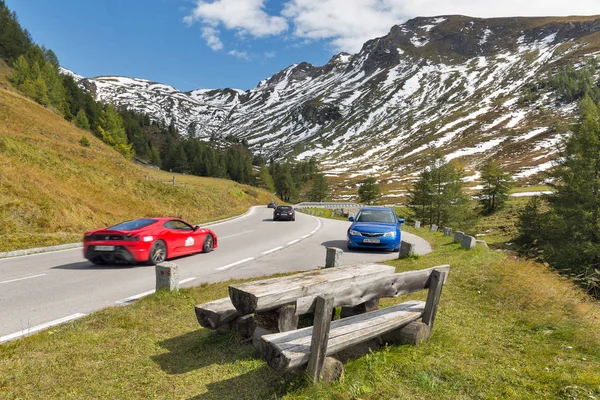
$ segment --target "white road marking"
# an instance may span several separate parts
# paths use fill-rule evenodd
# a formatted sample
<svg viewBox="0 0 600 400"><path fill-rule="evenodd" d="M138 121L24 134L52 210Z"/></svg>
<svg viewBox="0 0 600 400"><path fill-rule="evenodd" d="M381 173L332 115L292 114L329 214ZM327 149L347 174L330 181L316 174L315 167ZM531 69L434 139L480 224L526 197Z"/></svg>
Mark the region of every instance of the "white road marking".
<svg viewBox="0 0 600 400"><path fill-rule="evenodd" d="M53 326L57 325L77 319L86 316L86 314L78 313L72 315L33 327L17 332L7 335L0 337L0 343L2 343L18 338L29 335L36 332L46 329Z"/></svg>
<svg viewBox="0 0 600 400"><path fill-rule="evenodd" d="M254 257L250 257L245 259L226 265L215 269L220 271L222 270L225 270L232 267L242 264L246 262L251 261L255 259Z"/></svg>
<svg viewBox="0 0 600 400"><path fill-rule="evenodd" d="M302 239L298 239L294 240L290 242L287 243L287 245L292 245L300 241Z"/></svg>
<svg viewBox="0 0 600 400"><path fill-rule="evenodd" d="M310 237L312 234L313 233L308 233L310 234L307 234L301 237L303 239Z"/></svg>
<svg viewBox="0 0 600 400"><path fill-rule="evenodd" d="M219 239L220 241L226 239L238 236L249 233L254 232L251 230L249 231L247 231L243 232L228 236L223 237L219 237Z"/></svg>
<svg viewBox="0 0 600 400"><path fill-rule="evenodd" d="M189 278L179 281L180 286L182 284L183 284L193 281L197 279L196 277L190 277L192 278Z"/></svg>
<svg viewBox="0 0 600 400"><path fill-rule="evenodd" d="M273 249L266 251L260 254L267 255L269 254L277 251L283 249L283 246L278 246L280 247L277 247Z"/></svg>
<svg viewBox="0 0 600 400"><path fill-rule="evenodd" d="M48 274L39 274L37 275L31 276L15 279L5 281L1 281L0 284L10 283L13 282L29 279L35 278L43 276L45 276Z"/></svg>

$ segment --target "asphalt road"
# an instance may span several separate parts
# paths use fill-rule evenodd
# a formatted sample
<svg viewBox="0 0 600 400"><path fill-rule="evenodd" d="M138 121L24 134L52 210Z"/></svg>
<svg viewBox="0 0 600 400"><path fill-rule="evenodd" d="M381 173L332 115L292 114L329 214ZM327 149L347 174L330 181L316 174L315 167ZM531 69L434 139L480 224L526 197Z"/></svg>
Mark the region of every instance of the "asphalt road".
<svg viewBox="0 0 600 400"><path fill-rule="evenodd" d="M0 259L0 343L50 326L59 322L78 318L105 307L126 304L154 291L155 283L154 266L137 265L131 266L96 266L84 259L81 249L66 250L4 259ZM218 235L219 248L210 253L182 257L172 260L179 265L181 287L188 287L203 283L313 269L324 266L327 247L338 247L344 250L341 264L351 264L363 262L377 262L396 258L398 253L375 251L348 251L345 243L346 231L350 222L319 218L298 213L294 222L272 220L272 210L265 207L254 207L248 214L234 220L208 226ZM417 253L424 254L432 250L426 241L408 233L403 233L403 239L416 243Z"/></svg>

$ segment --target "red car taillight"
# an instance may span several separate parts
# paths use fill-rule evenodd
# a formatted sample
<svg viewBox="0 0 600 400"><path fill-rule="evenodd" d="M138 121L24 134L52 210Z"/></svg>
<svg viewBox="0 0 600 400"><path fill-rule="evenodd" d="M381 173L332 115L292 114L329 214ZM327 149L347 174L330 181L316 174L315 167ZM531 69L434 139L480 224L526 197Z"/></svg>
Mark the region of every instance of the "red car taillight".
<svg viewBox="0 0 600 400"><path fill-rule="evenodd" d="M127 234L124 238L125 241L139 241L140 239L139 235L135 235Z"/></svg>

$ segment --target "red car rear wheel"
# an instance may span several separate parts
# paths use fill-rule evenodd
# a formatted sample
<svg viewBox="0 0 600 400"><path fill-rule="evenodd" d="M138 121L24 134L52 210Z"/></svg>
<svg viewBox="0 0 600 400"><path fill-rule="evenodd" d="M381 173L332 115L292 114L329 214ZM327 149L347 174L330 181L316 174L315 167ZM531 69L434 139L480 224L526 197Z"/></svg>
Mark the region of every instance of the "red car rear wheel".
<svg viewBox="0 0 600 400"><path fill-rule="evenodd" d="M167 251L166 244L161 240L157 240L153 245L150 252L149 261L150 264L155 265L162 262L166 260L167 256Z"/></svg>

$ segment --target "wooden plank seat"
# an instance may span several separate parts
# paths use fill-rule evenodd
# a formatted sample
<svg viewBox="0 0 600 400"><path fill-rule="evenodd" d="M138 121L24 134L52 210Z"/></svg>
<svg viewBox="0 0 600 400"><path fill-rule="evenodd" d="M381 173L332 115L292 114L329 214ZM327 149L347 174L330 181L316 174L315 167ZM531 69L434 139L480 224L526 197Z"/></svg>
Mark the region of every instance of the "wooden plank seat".
<svg viewBox="0 0 600 400"><path fill-rule="evenodd" d="M331 322L327 346L326 355L331 355L354 345L377 337L400 328L422 317L425 309L425 301L409 301L397 305L342 319ZM280 372L285 372L301 366L309 361L313 331L313 327L262 336L263 343L262 348L263 355L270 367Z"/></svg>
<svg viewBox="0 0 600 400"><path fill-rule="evenodd" d="M241 316L242 316L233 305L230 298L226 297L221 299L206 303L197 305L195 307L195 311L197 319L200 325L206 328L213 329L213 330L232 322Z"/></svg>

